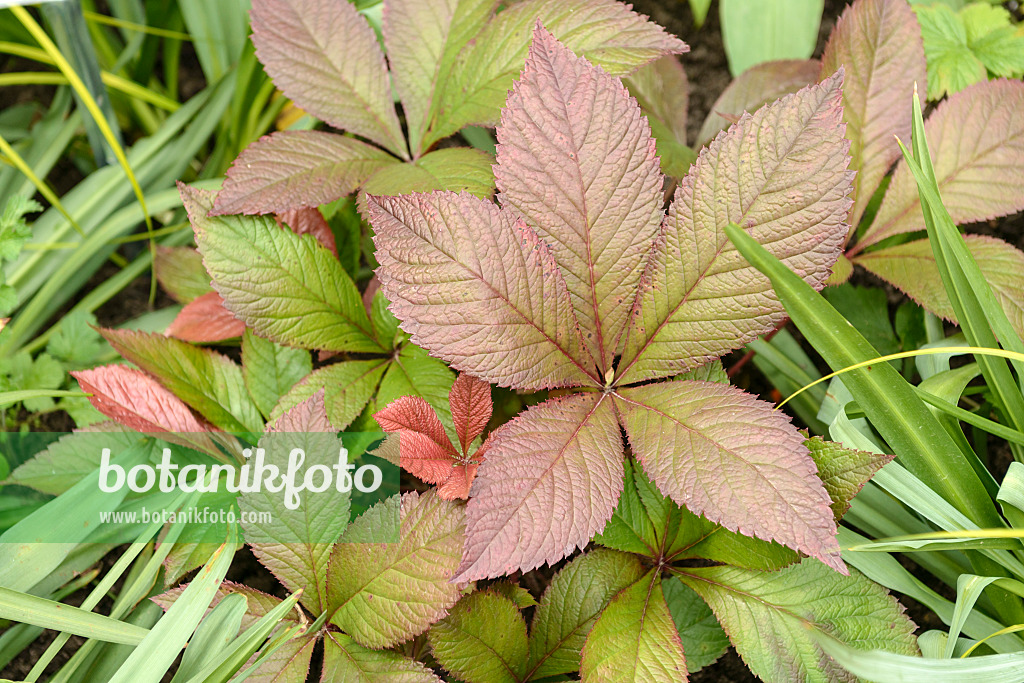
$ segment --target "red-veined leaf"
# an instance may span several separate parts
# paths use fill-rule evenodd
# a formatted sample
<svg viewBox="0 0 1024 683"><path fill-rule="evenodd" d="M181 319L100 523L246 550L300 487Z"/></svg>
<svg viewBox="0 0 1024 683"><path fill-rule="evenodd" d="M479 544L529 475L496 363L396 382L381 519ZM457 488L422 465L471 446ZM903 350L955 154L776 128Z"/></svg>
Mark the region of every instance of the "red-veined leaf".
<svg viewBox="0 0 1024 683"><path fill-rule="evenodd" d="M467 454L472 443L483 431L490 419L493 409L490 385L470 375L463 373L457 377L449 393L449 401L456 433L461 445L463 454Z"/></svg>

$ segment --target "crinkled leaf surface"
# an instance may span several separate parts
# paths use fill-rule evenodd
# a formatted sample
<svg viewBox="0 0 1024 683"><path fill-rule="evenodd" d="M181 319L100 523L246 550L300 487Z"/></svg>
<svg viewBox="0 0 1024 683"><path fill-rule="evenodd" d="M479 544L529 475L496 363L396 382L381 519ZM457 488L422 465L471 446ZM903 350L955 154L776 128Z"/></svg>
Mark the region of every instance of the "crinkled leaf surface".
<svg viewBox="0 0 1024 683"><path fill-rule="evenodd" d="M214 425L226 431L258 433L263 432L263 420L259 410L246 390L241 368L227 357L206 348L199 348L178 340L160 335L128 330L102 329L101 334L124 358L155 377L174 394L206 418Z"/></svg>
<svg viewBox="0 0 1024 683"><path fill-rule="evenodd" d="M328 416L332 424L341 429L345 429L362 411L372 396L389 366L388 361L381 359L376 360L359 360L339 362L317 370L303 377L286 393L274 407L270 415L271 421L275 421L286 410L321 390L325 391L325 401Z"/></svg>
<svg viewBox="0 0 1024 683"><path fill-rule="evenodd" d="M387 166L372 176L364 185L359 195L359 207L364 216L369 214L367 196L391 196L416 192L430 192L436 190L446 190L459 193L464 191L481 198L489 199L494 195L493 155L480 150L463 147L452 147L430 152L412 162Z"/></svg>
<svg viewBox="0 0 1024 683"><path fill-rule="evenodd" d="M564 279L549 251L530 227L515 219L511 212L467 194L439 192L370 199L370 216L375 230L382 291L392 303L391 308L414 342L448 362L453 367L499 385L536 389L589 382L593 373L572 315L572 309Z"/></svg>
<svg viewBox="0 0 1024 683"><path fill-rule="evenodd" d="M375 341L367 314L357 289L336 258L311 235L299 235L278 226L271 216L209 216L213 198L210 193L179 185L183 200L196 234L196 239L206 267L213 277L214 286L224 299L226 307L253 328L255 332L274 341L301 347L337 351L380 352L384 349Z"/></svg>
<svg viewBox="0 0 1024 683"><path fill-rule="evenodd" d="M892 460L893 456L873 453L847 448L839 443L827 441L819 437L813 437L804 441L817 467L819 476L832 501L831 506L837 522L843 517L850 507L850 502L872 476L886 464ZM1024 276L1023 269L1020 276Z"/></svg>
<svg viewBox="0 0 1024 683"><path fill-rule="evenodd" d="M682 381L657 384L621 390L615 399L634 454L660 489L679 504L731 530L767 540L775 540L822 560L839 571L844 570L835 536L835 524L829 501L800 435L790 426L789 418L737 388L714 383Z"/></svg>
<svg viewBox="0 0 1024 683"><path fill-rule="evenodd" d="M831 75L841 66L846 69L842 92L846 137L850 140L851 168L857 172L854 182L854 205L849 223L856 226L887 170L901 155L894 136L908 141L911 127L911 102L917 83L924 83L926 76L926 64L920 28L912 9L904 0L860 0L845 9L830 37L822 58L822 75Z"/></svg>
<svg viewBox="0 0 1024 683"><path fill-rule="evenodd" d="M490 386L468 374L462 374L455 380L449 393L449 401L456 432L463 454L468 454L471 445L475 439L481 435L490 419L493 409Z"/></svg>
<svg viewBox="0 0 1024 683"><path fill-rule="evenodd" d="M663 230L644 275L635 324L628 334L618 374L625 383L666 376L700 365L774 328L785 314L766 277L759 274L733 247L723 231L731 220L745 228L774 255L815 287L821 288L845 238L853 172L847 170L849 144L842 136L841 73L744 117L726 133L704 149L677 190Z"/></svg>
<svg viewBox="0 0 1024 683"><path fill-rule="evenodd" d="M307 207L305 208L293 209L277 213L276 218L279 224L290 229L298 235L311 234L327 249L337 257L338 251L334 235L330 225L317 207Z"/></svg>
<svg viewBox="0 0 1024 683"><path fill-rule="evenodd" d="M479 468L468 505L466 543L457 579L468 580L501 576L519 568L525 571L564 557L577 547L582 547L603 527L611 516L622 489L623 455L620 429L611 400L602 394L587 393L549 400L532 407L491 434L485 462Z"/></svg>
<svg viewBox="0 0 1024 683"><path fill-rule="evenodd" d="M582 654L580 672L582 682L631 682L670 683L687 680L687 669L681 641L663 594L659 570L653 570L641 579L615 596L598 619L587 638Z"/></svg>
<svg viewBox="0 0 1024 683"><path fill-rule="evenodd" d="M406 145L392 101L389 77L383 53L374 32L353 4L336 0L254 0L251 15L253 40L258 58L279 89L305 111L338 128L352 132L379 143L399 155L407 156Z"/></svg>
<svg viewBox="0 0 1024 683"><path fill-rule="evenodd" d="M1024 209L1024 185L1017 180L1024 171L1024 117L1019 115L1024 108L1024 83L1018 81L997 80L980 83L952 96L941 104L924 123L936 179L944 203L954 221L960 224L987 220ZM916 183L908 167L900 162L873 223L857 246L864 247L896 234L924 230L924 222Z"/></svg>
<svg viewBox="0 0 1024 683"><path fill-rule="evenodd" d="M819 60L777 60L758 64L748 69L731 81L712 106L698 134L697 145L704 146L720 132L739 119L744 112L752 114L763 106L775 101L785 95L793 93L817 80L821 67Z"/></svg>
<svg viewBox="0 0 1024 683"><path fill-rule="evenodd" d="M631 459L626 461L623 491L611 519L600 534L595 538L596 542L609 548L656 558L660 557L664 544L662 540L669 525L666 519L661 528L656 529L652 518L638 492L634 464Z"/></svg>
<svg viewBox="0 0 1024 683"><path fill-rule="evenodd" d="M202 257L196 249L189 247L171 247L158 245L154 265L155 274L161 286L178 302L187 303L211 291L210 278L202 263Z"/></svg>
<svg viewBox="0 0 1024 683"><path fill-rule="evenodd" d="M288 509L283 493L263 489L259 491L241 493L238 500L241 511L253 514L242 524L246 540L261 563L273 573L289 592L304 590L300 600L315 615L327 609L327 571L333 545L348 524L350 499L348 492L343 492L332 486L319 493L308 492L300 497L298 509ZM315 465L331 468L337 463L342 442L327 417L322 390L283 414L261 438L258 445L274 458L269 461L282 469L286 468L285 455L297 448L305 452L303 467L307 469Z"/></svg>
<svg viewBox="0 0 1024 683"><path fill-rule="evenodd" d="M517 606L510 599L489 590L474 593L462 599L445 619L434 625L428 633L431 650L442 667L460 680L470 683L520 683L527 662L528 646L526 624Z"/></svg>
<svg viewBox="0 0 1024 683"><path fill-rule="evenodd" d="M223 304L223 300L218 292L208 292L185 305L164 333L170 336L186 341L199 343L214 342L240 337L245 330L245 323L234 316Z"/></svg>
<svg viewBox="0 0 1024 683"><path fill-rule="evenodd" d="M400 349L398 354L389 365L377 391L376 406L383 407L402 396L410 395L419 396L428 402L434 409L452 441L456 440L448 397L455 378L454 373L442 362L432 357L424 350L408 343Z"/></svg>
<svg viewBox="0 0 1024 683"><path fill-rule="evenodd" d="M928 67L927 92L930 100L939 99L947 93L955 93L987 77L985 66L973 53L967 43L966 29L960 16L948 6L941 3L933 3L929 5L918 5L915 10L922 32Z"/></svg>
<svg viewBox="0 0 1024 683"><path fill-rule="evenodd" d="M648 123L619 80L573 54L539 25L522 76L510 93L497 130L498 148L495 175L503 207L515 209L548 245L564 276L589 354L596 360L603 377L618 350L645 259L658 233L662 215L662 176Z"/></svg>
<svg viewBox="0 0 1024 683"><path fill-rule="evenodd" d="M665 599L681 640L686 659L687 671L692 674L713 663L721 657L729 646L729 640L710 608L694 591L681 583L677 577L671 576L662 580L662 588Z"/></svg>
<svg viewBox="0 0 1024 683"><path fill-rule="evenodd" d="M353 138L326 132L309 131L280 131L261 138L245 149L228 170L225 182L214 203L214 214L256 214L278 212L305 207L314 207L349 194L376 171L398 161L381 150Z"/></svg>
<svg viewBox="0 0 1024 683"><path fill-rule="evenodd" d="M576 671L580 665L581 652L588 634L601 613L615 595L641 578L644 572L643 567L634 555L597 548L576 558L555 575L538 604L531 624L530 653L525 680L535 680Z"/></svg>
<svg viewBox="0 0 1024 683"><path fill-rule="evenodd" d="M956 317L941 278L930 242L926 238L866 253L857 257L855 262L901 289L925 309L955 323ZM1015 330L1024 337L1024 253L1002 240L981 235L965 235L964 240Z"/></svg>
<svg viewBox="0 0 1024 683"><path fill-rule="evenodd" d="M463 542L465 518L462 506L444 501L432 492L421 494L410 492L375 505L351 524L332 555L328 583L330 620L364 647L381 648L389 647L423 632L434 622L443 617L460 596L459 586L450 580L457 565ZM366 543L366 539L372 537L397 512L401 517L401 533L399 543Z"/></svg>
<svg viewBox="0 0 1024 683"><path fill-rule="evenodd" d="M858 649L879 649L910 655L918 654L913 623L904 615L902 606L881 587L857 573L844 577L811 560L804 560L800 564L775 572L757 572L730 567L688 568L675 570L680 579L694 590L709 604L739 653L754 674L767 681L806 682L856 681L855 677L842 669L821 650L812 636L811 628L818 629Z"/></svg>
<svg viewBox="0 0 1024 683"><path fill-rule="evenodd" d="M249 394L263 415L269 417L282 396L289 392L294 385L312 372L312 361L308 351L287 347L256 336L250 331L246 331L242 338L241 348L242 370L244 381ZM348 426L335 424L340 429Z"/></svg>
<svg viewBox="0 0 1024 683"><path fill-rule="evenodd" d="M440 679L420 663L392 651L371 649L359 645L356 641L342 633L327 632L324 639L324 666L321 681L342 681L346 683L442 683Z"/></svg>
<svg viewBox="0 0 1024 683"><path fill-rule="evenodd" d="M431 130L425 139L429 145L469 124L488 125L496 122L501 105L526 59L532 31L538 21L564 42L567 47L615 75L622 75L665 54L685 52L688 48L683 43L625 5L609 0L530 0L514 5L496 15L452 61L450 77L433 106Z"/></svg>

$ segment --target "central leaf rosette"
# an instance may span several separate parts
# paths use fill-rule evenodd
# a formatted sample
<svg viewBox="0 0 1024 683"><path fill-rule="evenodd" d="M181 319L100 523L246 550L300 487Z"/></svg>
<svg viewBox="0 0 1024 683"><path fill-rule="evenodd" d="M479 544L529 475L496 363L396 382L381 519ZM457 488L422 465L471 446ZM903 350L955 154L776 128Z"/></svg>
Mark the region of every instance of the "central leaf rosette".
<svg viewBox="0 0 1024 683"><path fill-rule="evenodd" d="M647 121L619 80L576 56L538 25L523 73L509 95L499 124L496 174L500 205L463 193L440 192L368 198L383 290L413 341L459 370L500 386L523 390L578 388L575 392L533 406L492 434L467 505L467 533L458 581L493 577L557 561L588 542L609 521L623 487L624 429L632 452L664 495L728 529L791 546L843 572L831 505L800 434L786 416L734 386L671 378L742 346L781 323L785 313L768 280L746 262L725 236L723 227L735 221L814 287L822 287L847 235L852 179L842 117L841 73L742 118L703 151L677 189L667 216L663 208L663 178Z"/></svg>

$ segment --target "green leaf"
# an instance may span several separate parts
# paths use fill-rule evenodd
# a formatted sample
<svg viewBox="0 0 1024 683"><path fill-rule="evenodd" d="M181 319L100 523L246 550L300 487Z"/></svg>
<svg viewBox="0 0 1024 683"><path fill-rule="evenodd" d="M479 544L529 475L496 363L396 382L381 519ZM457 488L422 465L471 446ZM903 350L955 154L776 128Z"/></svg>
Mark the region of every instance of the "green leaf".
<svg viewBox="0 0 1024 683"><path fill-rule="evenodd" d="M431 624L445 615L460 596L459 586L450 582L461 556L464 531L464 506L442 500L433 492L422 494L410 492L375 505L351 524L331 556L328 583L328 612L331 621L365 647L382 648L392 646L425 631ZM367 543L369 539L396 522L396 515L401 519L400 540L396 543Z"/></svg>
<svg viewBox="0 0 1024 683"><path fill-rule="evenodd" d="M966 30L968 46L992 75L999 77L1010 77L1019 76L1024 69L1024 34L1012 24L1010 12L1005 8L984 3L974 2L960 10L960 17Z"/></svg>
<svg viewBox="0 0 1024 683"><path fill-rule="evenodd" d="M654 525L638 493L634 473L635 463L630 459L626 464L623 490L614 513L603 531L593 540L611 549L657 558L661 547L655 534Z"/></svg>
<svg viewBox="0 0 1024 683"><path fill-rule="evenodd" d="M436 190L465 191L482 198L490 199L494 192L494 179L491 167L494 162L494 156L476 149L461 147L452 147L431 152L412 162L386 166L370 177L363 186L360 193L360 207L365 216L365 195L391 196L413 192L428 192Z"/></svg>
<svg viewBox="0 0 1024 683"><path fill-rule="evenodd" d="M412 344L406 344L389 366L380 384L376 399L376 408L381 408L402 396L419 396L428 402L435 410L453 443L457 443L448 399L448 395L455 378L454 373L442 362L430 356L426 351Z"/></svg>
<svg viewBox="0 0 1024 683"><path fill-rule="evenodd" d="M692 14L693 12L695 24L698 28L702 26L705 20L711 5L711 0L689 0L689 4Z"/></svg>
<svg viewBox="0 0 1024 683"><path fill-rule="evenodd" d="M142 642L149 632L137 626L83 609L6 588L0 586L0 619L8 619L16 622L36 625L44 628L109 642L136 645Z"/></svg>
<svg viewBox="0 0 1024 683"><path fill-rule="evenodd" d="M97 431L81 431L65 435L29 460L16 468L5 483L26 486L50 495L59 495L68 490L82 479L99 468L102 448L110 448L113 453L120 452L141 439L141 435L109 422L104 429Z"/></svg>
<svg viewBox="0 0 1024 683"><path fill-rule="evenodd" d="M100 333L124 358L155 377L169 390L215 425L226 431L260 433L263 429L263 420L257 407L247 392L241 368L227 357L206 348L202 348L162 335L125 330L103 329Z"/></svg>
<svg viewBox="0 0 1024 683"><path fill-rule="evenodd" d="M820 437L813 437L804 441L818 469L818 474L832 501L832 508L837 522L843 517L850 506L850 502L872 476L893 458L891 456L845 448L842 444L824 440Z"/></svg>
<svg viewBox="0 0 1024 683"><path fill-rule="evenodd" d="M227 308L244 321L259 335L277 342L304 348L358 352L380 352L384 349L374 340L369 320L357 289L336 258L311 235L299 235L278 226L271 216L209 216L213 198L212 193L181 185L182 198L194 228L199 249Z"/></svg>
<svg viewBox="0 0 1024 683"><path fill-rule="evenodd" d="M31 238L32 232L24 219L25 214L41 211L43 207L36 201L20 195L12 195L6 202L3 212L0 216L0 265L4 261L13 261L21 251L25 243Z"/></svg>
<svg viewBox="0 0 1024 683"><path fill-rule="evenodd" d="M63 386L66 376L65 370L61 363L47 353L41 353L33 359L27 351L21 351L7 358L0 358L0 391L25 390L56 390ZM25 399L22 404L29 412L38 412L52 409L54 405L53 399L44 395Z"/></svg>
<svg viewBox="0 0 1024 683"><path fill-rule="evenodd" d="M389 303L383 293L378 290L373 297L370 314L372 326L377 339L386 349L395 349L400 339L399 332L399 321L388 309Z"/></svg>
<svg viewBox="0 0 1024 683"><path fill-rule="evenodd" d="M223 652L231 641L236 637L247 609L247 601L243 594L234 593L221 600L207 615L201 622L184 653L180 664L171 683L181 683L189 680Z"/></svg>
<svg viewBox="0 0 1024 683"><path fill-rule="evenodd" d="M69 370L74 370L95 365L101 356L111 351L94 328L98 322L93 314L83 311L73 311L62 318L56 331L49 338L46 349L49 354L66 365Z"/></svg>
<svg viewBox="0 0 1024 683"><path fill-rule="evenodd" d="M651 126L651 133L655 139L661 168L664 173L675 178L682 178L696 157L695 151L687 146L687 122L689 86L683 66L675 55L668 55L641 68L623 80L631 95L636 99Z"/></svg>
<svg viewBox="0 0 1024 683"><path fill-rule="evenodd" d="M945 4L934 4L930 6L918 6L914 8L921 27L928 68L928 100L938 100L944 95L958 92L970 85L985 79L987 75L985 66L972 51L968 44L966 28L960 16Z"/></svg>
<svg viewBox="0 0 1024 683"><path fill-rule="evenodd" d="M692 674L713 663L725 653L730 643L729 639L715 617L709 606L691 589L685 585L674 575L663 580L662 587L665 599L679 634L685 655L688 672Z"/></svg>
<svg viewBox="0 0 1024 683"><path fill-rule="evenodd" d="M242 359L242 372L246 387L250 395L263 415L269 417L280 399L291 390L294 385L312 372L312 363L310 355L307 351L284 346L257 336L247 328L242 339L241 349Z"/></svg>
<svg viewBox="0 0 1024 683"><path fill-rule="evenodd" d="M210 284L210 278L203 265L202 256L196 249L189 247L171 247L160 245L157 249L154 264L154 271L161 286L169 293L172 298L180 303L188 303L213 290Z"/></svg>
<svg viewBox="0 0 1024 683"><path fill-rule="evenodd" d="M352 639L342 633L328 632L324 640L324 664L322 681L343 681L347 683L442 683L440 679L418 662L407 658L393 651L369 649L361 646Z"/></svg>
<svg viewBox="0 0 1024 683"><path fill-rule="evenodd" d="M362 411L373 395L390 364L384 359L360 361L343 361L314 371L295 384L274 407L270 415L270 422L275 424L281 414L320 391L324 391L328 418L337 429L346 429Z"/></svg>
<svg viewBox="0 0 1024 683"><path fill-rule="evenodd" d="M874 348L882 354L891 354L902 350L896 336L889 318L887 293L882 289L875 287L862 287L845 284L840 286L828 287L822 292L828 302L846 319L854 322L857 329Z"/></svg>
<svg viewBox="0 0 1024 683"><path fill-rule="evenodd" d="M917 654L913 623L904 615L902 606L882 588L857 573L845 577L809 558L799 564L771 573L757 572L724 566L720 567L675 569L676 575L709 604L739 653L754 674L767 681L825 681L844 680L842 670L824 654L813 635L814 631L824 632L858 649L878 649L909 655Z"/></svg>
<svg viewBox="0 0 1024 683"><path fill-rule="evenodd" d="M528 652L526 624L515 603L503 596L490 591L474 593L460 600L447 617L433 626L428 635L431 648L435 658L445 670L468 683L517 683L521 680Z"/></svg>
<svg viewBox="0 0 1024 683"><path fill-rule="evenodd" d="M644 572L639 560L635 556L610 550L596 549L578 557L561 570L552 580L536 608L531 626L530 655L523 680L529 681L577 671L580 665L580 654L587 636L599 616L613 596L640 579Z"/></svg>
<svg viewBox="0 0 1024 683"><path fill-rule="evenodd" d="M811 56L817 43L818 31L824 7L824 0L774 0L770 2L751 3L744 0L720 0L720 13L723 41L731 73L736 77L752 66L766 61L789 59L806 59Z"/></svg>
<svg viewBox="0 0 1024 683"><path fill-rule="evenodd" d="M580 672L582 680L616 682L665 682L686 680L687 672L682 643L663 595L659 570L655 569L613 598L594 625L583 648Z"/></svg>

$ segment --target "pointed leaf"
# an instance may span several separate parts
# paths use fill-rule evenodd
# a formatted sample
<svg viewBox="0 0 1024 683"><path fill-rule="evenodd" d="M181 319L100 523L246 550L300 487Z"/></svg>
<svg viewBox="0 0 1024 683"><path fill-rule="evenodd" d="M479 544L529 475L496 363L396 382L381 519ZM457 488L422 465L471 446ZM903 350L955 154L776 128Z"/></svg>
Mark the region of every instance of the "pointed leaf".
<svg viewBox="0 0 1024 683"><path fill-rule="evenodd" d="M87 475L99 468L103 448L110 448L113 454L126 449L139 440L138 434L112 422L104 422L102 429L83 429L65 435L15 469L2 483L29 487L46 494L58 495L66 491ZM101 375L107 374L102 367L85 372ZM139 403L156 408L153 401L146 400ZM153 433L154 430L144 428L138 431ZM124 367L127 375L136 372ZM134 400L129 406L136 407ZM106 366L118 368L123 366Z"/></svg>
<svg viewBox="0 0 1024 683"><path fill-rule="evenodd" d="M228 308L261 336L279 342L301 347L338 351L379 352L384 349L373 339L371 327L357 289L336 258L310 235L300 236L277 225L272 217L209 216L212 194L180 184L180 190L206 267L213 276L215 288L223 297Z"/></svg>
<svg viewBox="0 0 1024 683"><path fill-rule="evenodd" d="M448 136L469 124L495 124L501 106L515 78L522 70L534 26L539 21L569 48L614 75L622 75L665 54L685 52L688 48L683 43L625 5L609 0L530 0L514 5L499 13L456 57L451 68L451 76L435 103L430 133L426 137L427 145Z"/></svg>
<svg viewBox="0 0 1024 683"><path fill-rule="evenodd" d="M918 654L913 623L904 615L902 606L881 587L857 573L842 576L813 561L805 561L775 573L757 572L729 567L691 568L674 570L682 581L696 591L709 604L739 653L754 674L767 681L808 682L857 680L824 654L813 635L812 629L822 631L841 641L859 649L880 649L907 655Z"/></svg>
<svg viewBox="0 0 1024 683"><path fill-rule="evenodd" d="M155 377L174 394L218 427L226 431L260 433L263 429L263 419L246 390L241 368L228 358L209 349L196 347L181 341L156 334L127 330L101 329L101 334L124 358Z"/></svg>
<svg viewBox="0 0 1024 683"><path fill-rule="evenodd" d="M887 170L901 155L893 136L905 139L910 137L911 113L909 103L915 92L915 85L926 80L926 64L920 28L912 9L904 0L860 0L845 9L830 37L822 58L822 75L831 75L841 66L845 68L843 101L846 136L850 141L850 168L858 172L854 180L854 203L850 223L856 226Z"/></svg>
<svg viewBox="0 0 1024 683"><path fill-rule="evenodd" d="M386 405L384 409L375 413L374 417L384 431L390 433L400 433L400 464L402 468L428 483L441 484L449 479L457 462L458 453L448 437L443 426L432 407L424 399L414 396L404 396Z"/></svg>
<svg viewBox="0 0 1024 683"><path fill-rule="evenodd" d="M536 389L595 382L573 319L571 305L564 281L549 251L532 229L492 204L464 194L436 193L370 199L370 220L374 227L382 290L392 303L391 309L416 343L449 363L454 368L501 386Z"/></svg>
<svg viewBox="0 0 1024 683"><path fill-rule="evenodd" d="M276 86L300 108L337 128L352 132L377 142L404 158L407 153L399 122L392 103L388 73L383 54L374 32L353 4L336 0L254 0L251 15L253 38L257 56Z"/></svg>
<svg viewBox="0 0 1024 683"><path fill-rule="evenodd" d="M936 180L944 203L955 223L966 223L982 221L1024 209L1024 186L1016 180L1024 171L1024 118L1018 114L1024 109L1024 82L997 80L980 83L952 96L939 106L924 124ZM924 230L925 226L915 179L906 164L900 162L873 223L857 246L864 247L896 234Z"/></svg>
<svg viewBox="0 0 1024 683"><path fill-rule="evenodd" d="M376 402L377 407L383 407L402 396L410 395L421 397L431 405L444 426L450 438L454 441L455 435L448 398L456 375L442 362L428 355L426 351L411 344L404 345L398 355L388 367L377 393Z"/></svg>
<svg viewBox="0 0 1024 683"><path fill-rule="evenodd" d="M380 170L367 180L359 194L359 209L364 216L368 216L367 196L393 196L415 192L429 192L437 190L445 190L460 193L464 191L483 199L491 199L494 193L493 155L480 150L462 147L452 147L431 152L412 162L401 164L394 164Z"/></svg>
<svg viewBox="0 0 1024 683"><path fill-rule="evenodd" d="M509 599L491 591L474 593L462 599L445 619L434 625L428 633L431 650L441 667L461 680L470 683L519 683L526 663L528 648L526 624L517 606Z"/></svg>
<svg viewBox="0 0 1024 683"><path fill-rule="evenodd" d="M242 336L245 330L245 324L224 307L220 294L216 292L209 292L186 304L168 327L164 334L186 341L198 343L222 341Z"/></svg>
<svg viewBox="0 0 1024 683"><path fill-rule="evenodd" d="M212 291L209 277L202 262L202 257L196 249L189 247L169 247L158 244L154 266L155 274L161 286L179 303L188 303L201 296Z"/></svg>
<svg viewBox="0 0 1024 683"><path fill-rule="evenodd" d="M315 634L308 634L293 639L283 644L264 661L256 671L244 679L247 683L305 683L308 677L312 655L318 640Z"/></svg>
<svg viewBox="0 0 1024 683"><path fill-rule="evenodd" d="M669 134L680 144L685 145L687 140L687 131L689 92L690 86L683 66L675 55L668 55L642 67L622 80L629 92L637 101L651 125L654 134L660 144L661 138L658 128ZM659 147L659 157L663 155Z"/></svg>
<svg viewBox="0 0 1024 683"><path fill-rule="evenodd" d="M249 394L264 416L270 416L282 396L289 392L298 381L310 374L312 367L312 361L308 351L286 347L256 336L249 330L242 337L241 351L242 369L244 381ZM334 423L340 430L346 426Z"/></svg>
<svg viewBox="0 0 1024 683"><path fill-rule="evenodd" d="M407 658L393 651L369 649L361 646L351 638L342 633L327 632L324 639L324 666L321 681L334 681L348 683L441 683L441 679L431 672L419 662Z"/></svg>
<svg viewBox="0 0 1024 683"><path fill-rule="evenodd" d="M644 275L635 327L628 333L618 381L630 383L674 374L698 366L773 329L786 315L767 278L758 274L732 246L723 229L732 221L748 229L751 235L819 290L846 239L852 172L847 170L849 144L842 136L841 73L744 117L703 151L677 190L666 224Z"/></svg>
<svg viewBox="0 0 1024 683"><path fill-rule="evenodd" d="M333 232L320 210L314 207L308 207L281 212L276 215L278 223L290 229L298 235L310 234L314 236L320 244L330 251L337 257L338 251Z"/></svg>
<svg viewBox="0 0 1024 683"><path fill-rule="evenodd" d="M304 590L300 600L312 613L319 614L327 608L327 584L328 564L333 544L343 532L349 520L350 495L333 487L315 494L308 493L300 498L298 508L293 510L286 506L286 496L268 489L240 493L238 500L240 509L249 516L242 524L246 540L261 563L274 574L289 592ZM330 468L338 463L342 442L327 417L322 390L283 414L259 441L259 447L264 449L270 458L268 463L286 470L292 449L301 449L306 454L302 465L307 469L317 465Z"/></svg>
<svg viewBox="0 0 1024 683"><path fill-rule="evenodd" d="M462 506L444 501L433 493L419 494L411 492L376 505L353 522L340 542L335 547L330 566L329 587L331 621L365 647L382 648L389 647L423 632L434 622L443 617L460 596L459 586L450 580L457 565L463 542L465 520ZM401 537L398 543L366 543L364 539L379 531L397 512L401 516Z"/></svg>
<svg viewBox="0 0 1024 683"><path fill-rule="evenodd" d="M530 653L525 680L535 680L577 671L580 666L581 652L588 634L610 600L621 591L641 578L645 571L636 556L604 549L595 549L576 558L557 573L548 586L535 611L531 626Z"/></svg>
<svg viewBox="0 0 1024 683"><path fill-rule="evenodd" d="M868 480L894 457L847 448L841 444L824 440L820 437L812 437L804 442L816 464L819 476L832 501L832 509L837 523L849 509L851 500L861 489Z"/></svg>
<svg viewBox="0 0 1024 683"><path fill-rule="evenodd" d="M280 131L261 138L242 151L229 170L222 190L216 196L213 214L260 214L317 206L350 194L376 171L395 162L394 158L379 149L353 138L325 132L308 130L304 131Z"/></svg>
<svg viewBox="0 0 1024 683"><path fill-rule="evenodd" d="M665 599L680 637L685 655L688 672L692 674L713 663L721 657L729 647L729 639L718 622L710 608L694 591L681 583L677 577L671 576L663 580L662 587Z"/></svg>
<svg viewBox="0 0 1024 683"><path fill-rule="evenodd" d="M613 549L637 554L653 558L659 557L662 545L658 533L655 529L651 514L647 510L638 492L633 461L628 459L625 466L624 487L612 517L603 530L595 539L597 543Z"/></svg>
<svg viewBox="0 0 1024 683"><path fill-rule="evenodd" d="M926 238L859 255L855 262L899 288L927 310L957 324L956 316L940 276L931 244ZM965 235L964 240L1014 329L1024 338L1024 253L1003 241L991 237L976 235Z"/></svg>
<svg viewBox="0 0 1024 683"><path fill-rule="evenodd" d="M457 377L449 394L449 401L456 432L463 454L468 454L470 446L477 437L481 435L491 417L493 406L491 399L491 387L486 383L466 373Z"/></svg>
<svg viewBox="0 0 1024 683"><path fill-rule="evenodd" d="M714 103L699 132L697 142L699 146L707 145L719 132L725 130L745 112L752 114L765 105L773 102L785 95L793 93L816 81L822 68L818 60L777 60L759 64L747 69L730 83Z"/></svg>
<svg viewBox="0 0 1024 683"><path fill-rule="evenodd" d="M613 598L596 623L588 636L582 654L580 672L582 681L630 683L634 682L669 683L687 680L687 669L681 641L663 595L661 580L658 570L653 570L643 578L624 590Z"/></svg>
<svg viewBox="0 0 1024 683"><path fill-rule="evenodd" d="M647 254L658 233L663 213L662 174L648 123L619 80L573 54L538 25L522 76L509 96L497 130L498 148L495 175L504 208L513 207L548 245L565 278L575 312L591 356L596 359L603 377L618 349Z"/></svg>
<svg viewBox="0 0 1024 683"><path fill-rule="evenodd" d="M843 572L830 501L816 475L816 469L799 434L784 414L773 411L771 406L734 387L713 383L682 381L656 384L620 391L615 400L634 453L658 487L679 504L733 531L767 540L775 540L817 558Z"/></svg>
<svg viewBox="0 0 1024 683"><path fill-rule="evenodd" d="M603 394L588 393L553 399L532 407L491 434L485 462L480 466L467 509L467 536L457 579L468 580L500 576L520 568L523 572L558 560L587 543L609 521L622 489L623 467L620 429L610 400Z"/></svg>
<svg viewBox="0 0 1024 683"><path fill-rule="evenodd" d="M387 361L379 359L375 360L340 362L317 370L307 375L293 386L276 404L270 414L271 423L276 421L282 413L321 390L325 391L325 399L328 417L333 425L340 429L346 429L362 411L378 386L386 370L389 366Z"/></svg>

